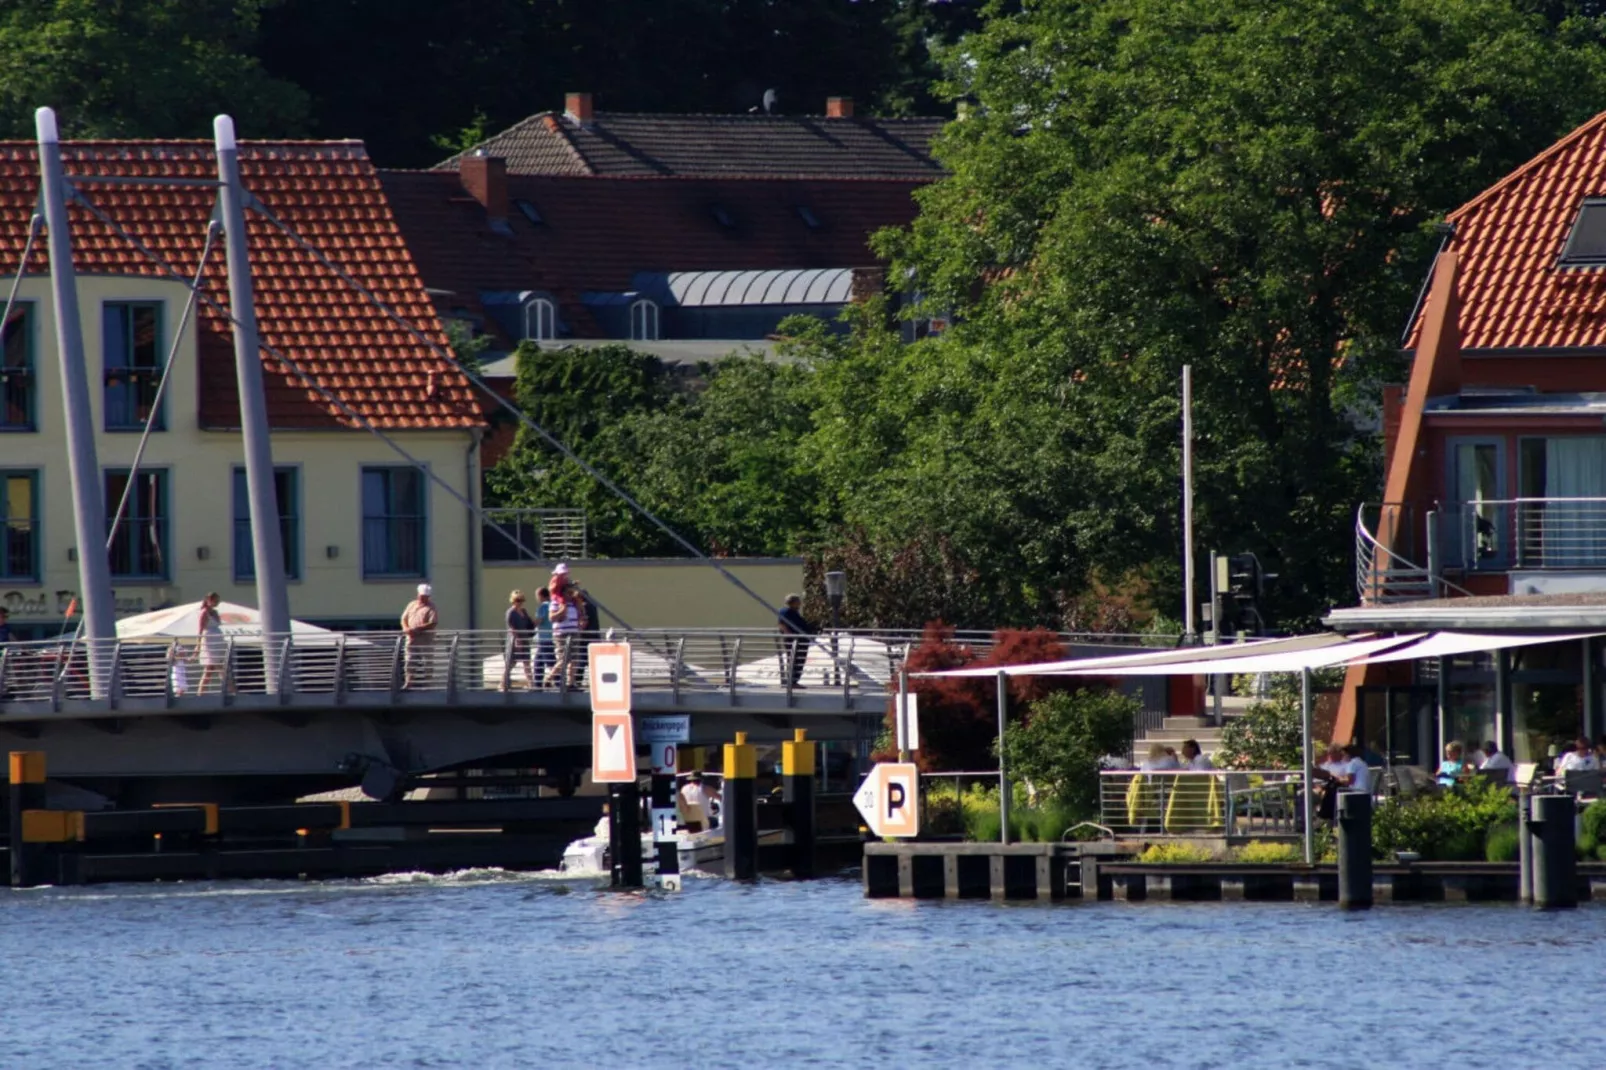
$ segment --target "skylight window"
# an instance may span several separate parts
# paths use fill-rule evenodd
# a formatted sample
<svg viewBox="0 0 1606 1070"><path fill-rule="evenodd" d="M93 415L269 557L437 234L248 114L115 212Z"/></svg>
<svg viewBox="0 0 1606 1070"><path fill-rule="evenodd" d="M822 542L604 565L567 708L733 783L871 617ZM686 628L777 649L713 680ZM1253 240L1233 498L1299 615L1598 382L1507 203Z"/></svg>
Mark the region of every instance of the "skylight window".
<svg viewBox="0 0 1606 1070"><path fill-rule="evenodd" d="M795 212L810 230L819 230L823 225L818 216L806 205L798 205Z"/></svg>
<svg viewBox="0 0 1606 1070"><path fill-rule="evenodd" d="M1583 202L1558 261L1558 267L1606 266L1606 197L1586 198Z"/></svg>
<svg viewBox="0 0 1606 1070"><path fill-rule="evenodd" d="M520 212L533 225L542 225L544 220L537 208L530 201L523 199L518 199L513 202Z"/></svg>

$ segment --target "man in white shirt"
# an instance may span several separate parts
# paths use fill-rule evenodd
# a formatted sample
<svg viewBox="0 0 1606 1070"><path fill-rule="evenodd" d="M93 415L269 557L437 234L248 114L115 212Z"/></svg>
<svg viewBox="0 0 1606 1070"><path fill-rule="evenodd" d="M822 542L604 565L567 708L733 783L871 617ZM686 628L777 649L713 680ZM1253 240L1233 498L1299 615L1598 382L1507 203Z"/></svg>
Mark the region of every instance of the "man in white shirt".
<svg viewBox="0 0 1606 1070"><path fill-rule="evenodd" d="M1343 790L1362 792L1371 792L1371 771L1364 758L1362 747L1353 743L1343 748L1344 760L1335 774L1335 780L1342 785Z"/></svg>
<svg viewBox="0 0 1606 1070"><path fill-rule="evenodd" d="M1498 744L1493 741L1487 741L1484 746L1485 759L1480 768L1486 770L1510 770L1513 764L1508 756L1499 750Z"/></svg>
<svg viewBox="0 0 1606 1070"><path fill-rule="evenodd" d="M1203 754L1198 744L1195 740L1190 739L1183 742L1181 748L1182 768L1186 770L1203 771L1213 770L1215 768L1211 759Z"/></svg>
<svg viewBox="0 0 1606 1070"><path fill-rule="evenodd" d="M1587 738L1579 737L1570 751L1561 757L1556 767L1557 776L1562 776L1571 771L1599 770L1600 765Z"/></svg>
<svg viewBox="0 0 1606 1070"><path fill-rule="evenodd" d="M708 797L702 783L700 774L693 773L679 790L679 806L681 822L688 832L697 833L708 827L707 805Z"/></svg>

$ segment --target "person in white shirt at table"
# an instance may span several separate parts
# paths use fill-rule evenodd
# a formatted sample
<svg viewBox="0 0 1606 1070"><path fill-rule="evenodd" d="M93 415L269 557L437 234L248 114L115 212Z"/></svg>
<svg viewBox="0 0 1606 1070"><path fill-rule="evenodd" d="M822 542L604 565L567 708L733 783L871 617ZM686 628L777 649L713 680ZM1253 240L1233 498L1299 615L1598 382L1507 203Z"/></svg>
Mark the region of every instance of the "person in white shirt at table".
<svg viewBox="0 0 1606 1070"><path fill-rule="evenodd" d="M1182 768L1186 770L1201 771L1209 771L1215 768L1211 759L1203 753L1195 740L1190 739L1184 741L1181 748Z"/></svg>
<svg viewBox="0 0 1606 1070"><path fill-rule="evenodd" d="M1363 749L1360 745L1352 743L1343 748L1344 759L1334 777L1341 786L1341 790L1364 792L1371 792L1371 771L1364 757Z"/></svg>
<svg viewBox="0 0 1606 1070"><path fill-rule="evenodd" d="M1575 742L1572 749L1560 758L1556 767L1556 776L1563 776L1570 771L1587 771L1600 769L1600 765L1587 738L1580 736Z"/></svg>
<svg viewBox="0 0 1606 1070"><path fill-rule="evenodd" d="M1483 749L1486 756L1480 768L1484 770L1508 770L1512 768L1513 764L1509 756L1500 751L1498 744L1494 741L1486 741Z"/></svg>

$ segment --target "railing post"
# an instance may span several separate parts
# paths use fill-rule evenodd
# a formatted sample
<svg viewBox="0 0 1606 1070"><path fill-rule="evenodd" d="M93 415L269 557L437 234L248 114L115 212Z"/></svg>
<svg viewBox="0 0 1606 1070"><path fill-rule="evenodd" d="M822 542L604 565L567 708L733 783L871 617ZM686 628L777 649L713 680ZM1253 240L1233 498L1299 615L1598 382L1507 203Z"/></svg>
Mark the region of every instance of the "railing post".
<svg viewBox="0 0 1606 1070"><path fill-rule="evenodd" d="M1232 773L1222 775L1225 808L1224 813L1224 835L1229 838L1236 834L1236 818L1232 784Z"/></svg>
<svg viewBox="0 0 1606 1070"><path fill-rule="evenodd" d="M168 648L164 669L164 704L166 708L171 708L174 703L173 669L176 661L177 649L177 640L174 640Z"/></svg>
<svg viewBox="0 0 1606 1070"><path fill-rule="evenodd" d="M394 642L390 679L390 700L393 705L398 702L402 680L404 636L397 635Z"/></svg>
<svg viewBox="0 0 1606 1070"><path fill-rule="evenodd" d="M3 704L6 698L6 685L8 662L8 649L4 646L0 646L0 704Z"/></svg>
<svg viewBox="0 0 1606 1070"><path fill-rule="evenodd" d="M109 707L114 710L118 709L123 688L123 680L121 650L121 643L113 645L110 651L112 662L107 693ZM91 650L91 657L95 657L98 652L92 645ZM92 666L92 680L94 675Z"/></svg>
<svg viewBox="0 0 1606 1070"><path fill-rule="evenodd" d="M287 705L293 692L294 683L292 668L293 636L287 634L284 639L279 659L277 689L281 705Z"/></svg>
<svg viewBox="0 0 1606 1070"><path fill-rule="evenodd" d="M737 675L742 639L739 635L733 643L731 660L727 673L729 700L732 705L736 705Z"/></svg>
<svg viewBox="0 0 1606 1070"><path fill-rule="evenodd" d="M446 673L446 692L448 705L454 703L456 699L458 689L456 675L457 658L459 643L461 637L460 633L453 633L448 649Z"/></svg>
<svg viewBox="0 0 1606 1070"><path fill-rule="evenodd" d="M500 684L500 690L505 693L509 690L511 678L512 659L515 647L513 632L509 632L505 636L503 646L503 661ZM530 689L534 689L533 681Z"/></svg>
<svg viewBox="0 0 1606 1070"><path fill-rule="evenodd" d="M672 698L678 704L680 698L681 678L684 662L684 655L685 637L681 636L676 642L672 667Z"/></svg>
<svg viewBox="0 0 1606 1070"><path fill-rule="evenodd" d="M1428 511L1425 517L1425 535L1427 542L1426 556L1429 584L1429 596L1435 598L1439 597L1441 571L1439 533L1439 514L1436 509Z"/></svg>
<svg viewBox="0 0 1606 1070"><path fill-rule="evenodd" d="M778 664L788 707L791 705L794 690L793 681L795 656L789 658L794 644L790 636L777 634L775 640L778 652Z"/></svg>
<svg viewBox="0 0 1606 1070"><path fill-rule="evenodd" d="M225 665L220 685L222 703L225 707L232 705L232 698L235 687L235 651L233 637L225 639Z"/></svg>
<svg viewBox="0 0 1606 1070"><path fill-rule="evenodd" d="M840 675L841 679L843 700L845 707L850 705L851 699L852 674L849 668L844 668L842 664L838 662L836 668ZM856 641L856 636L849 634L848 641L847 658L850 668L853 660Z"/></svg>
<svg viewBox="0 0 1606 1070"><path fill-rule="evenodd" d="M343 705L346 692L346 647L347 637L343 632L337 640L333 687L336 705Z"/></svg>

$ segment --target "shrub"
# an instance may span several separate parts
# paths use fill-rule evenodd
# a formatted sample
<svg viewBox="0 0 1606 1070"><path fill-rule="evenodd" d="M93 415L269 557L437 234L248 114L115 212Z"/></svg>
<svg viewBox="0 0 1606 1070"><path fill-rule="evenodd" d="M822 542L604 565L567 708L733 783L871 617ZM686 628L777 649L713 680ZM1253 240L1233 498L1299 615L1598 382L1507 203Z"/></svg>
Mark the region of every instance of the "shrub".
<svg viewBox="0 0 1606 1070"><path fill-rule="evenodd" d="M1099 762L1106 755L1125 752L1130 746L1133 726L1139 705L1135 699L1105 688L1092 688L1052 694L1030 704L1023 724L1008 726L1003 744L1012 775L1030 782L1059 809L1085 815L1097 811Z"/></svg>
<svg viewBox="0 0 1606 1070"><path fill-rule="evenodd" d="M1592 837L1597 844L1606 843L1606 799L1598 799L1585 808L1580 818L1581 834Z"/></svg>
<svg viewBox="0 0 1606 1070"><path fill-rule="evenodd" d="M1485 848L1485 859L1491 862L1509 862L1517 860L1519 853L1519 828L1515 822L1504 822L1490 828L1487 833Z"/></svg>
<svg viewBox="0 0 1606 1070"><path fill-rule="evenodd" d="M922 802L921 825L921 837L945 837L964 834L965 826L961 801L957 794L949 792L928 792Z"/></svg>
<svg viewBox="0 0 1606 1070"><path fill-rule="evenodd" d="M1485 857L1485 838L1490 826L1515 820L1515 803L1504 786L1473 781L1446 792L1404 800L1392 799L1380 804L1373 818L1373 846L1375 856L1382 858L1401 851L1414 851L1428 861L1474 860Z"/></svg>
<svg viewBox="0 0 1606 1070"><path fill-rule="evenodd" d="M1237 848L1234 854L1234 861L1249 864L1283 864L1301 862L1303 858L1303 851L1300 845L1285 843L1254 841Z"/></svg>
<svg viewBox="0 0 1606 1070"><path fill-rule="evenodd" d="M1211 849L1200 844L1184 842L1168 842L1149 845L1138 857L1137 861L1143 863L1176 864L1188 864L1214 861L1216 856Z"/></svg>
<svg viewBox="0 0 1606 1070"><path fill-rule="evenodd" d="M1298 692L1292 695L1277 692L1269 700L1253 703L1243 715L1227 722L1222 732L1222 747L1214 758L1217 765L1226 768L1255 769L1283 769L1298 768L1302 759L1302 719Z"/></svg>

